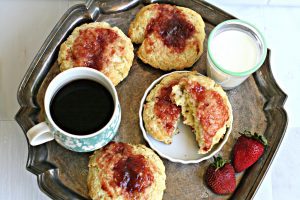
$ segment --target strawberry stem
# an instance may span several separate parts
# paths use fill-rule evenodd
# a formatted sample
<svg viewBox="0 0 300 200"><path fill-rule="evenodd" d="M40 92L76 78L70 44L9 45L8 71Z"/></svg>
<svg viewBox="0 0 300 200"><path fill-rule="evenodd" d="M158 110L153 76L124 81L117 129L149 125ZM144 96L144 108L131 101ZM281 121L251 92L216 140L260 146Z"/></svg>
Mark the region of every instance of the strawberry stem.
<svg viewBox="0 0 300 200"><path fill-rule="evenodd" d="M252 138L259 141L260 142L265 146L269 145L268 144L268 142L267 139L261 134L259 134L255 132L254 133L253 135L250 131L246 130L244 130L244 132L239 132L240 135L243 135L247 137Z"/></svg>
<svg viewBox="0 0 300 200"><path fill-rule="evenodd" d="M220 156L216 157L214 155L213 159L214 157L214 163L212 164L216 169L217 171L220 167L221 168L228 162L224 159L219 155Z"/></svg>

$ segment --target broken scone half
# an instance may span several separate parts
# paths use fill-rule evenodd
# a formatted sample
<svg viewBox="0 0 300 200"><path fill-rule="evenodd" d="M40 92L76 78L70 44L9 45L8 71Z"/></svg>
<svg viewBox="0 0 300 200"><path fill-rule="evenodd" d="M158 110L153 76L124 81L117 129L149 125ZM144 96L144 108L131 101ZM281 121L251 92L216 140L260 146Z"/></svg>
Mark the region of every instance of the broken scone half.
<svg viewBox="0 0 300 200"><path fill-rule="evenodd" d="M193 131L196 136L196 140L200 148L198 153L204 154L210 151L215 144L217 144L226 132L226 128L230 126L232 121L232 109L226 94L221 87L208 77L196 75L190 75L181 79L178 84L172 87L171 98L176 105L181 107L184 120L183 123L192 127Z"/></svg>
<svg viewBox="0 0 300 200"><path fill-rule="evenodd" d="M172 144L172 136L176 133L177 129L177 124L179 120L180 116L181 108L172 102L170 95L172 91L172 87L179 83L180 79L190 74L195 74L195 72L184 72L180 73L174 73L170 75L163 78L160 83L155 86L151 91L147 97L143 112L143 118L145 127L148 133L152 135L156 140L161 141L167 144Z"/></svg>
<svg viewBox="0 0 300 200"><path fill-rule="evenodd" d="M143 118L146 130L154 139L161 141L167 144L171 144L173 135L177 132L177 125L181 115L183 116L183 123L191 127L196 136L196 140L200 148L198 152L200 154L205 154L209 152L215 144L217 144L226 132L226 130L232 123L232 109L230 103L226 94L221 87L209 78L201 75L196 72L175 72L163 78L160 83L154 87L147 97L143 112Z"/></svg>

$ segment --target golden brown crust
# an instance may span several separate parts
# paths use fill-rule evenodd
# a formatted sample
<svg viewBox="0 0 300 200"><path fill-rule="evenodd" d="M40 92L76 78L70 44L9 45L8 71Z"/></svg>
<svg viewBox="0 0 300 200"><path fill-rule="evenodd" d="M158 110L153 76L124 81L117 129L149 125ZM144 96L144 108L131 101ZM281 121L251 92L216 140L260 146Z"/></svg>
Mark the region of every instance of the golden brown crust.
<svg viewBox="0 0 300 200"><path fill-rule="evenodd" d="M111 148L106 146L106 147L94 152L93 156L90 156L89 167L89 171L87 183L88 183L89 194L92 199L121 199L119 200L128 199L142 199L157 200L162 199L164 191L166 187L165 182L166 178L164 165L160 158L150 149L141 144L135 145L129 144L125 144L131 146L133 155L142 155L146 159L147 165L150 169L153 176L154 180L151 185L141 192L137 192L132 196L128 195L124 189L112 184L113 178L113 171L116 163L124 158L121 153L117 153L110 159L108 163L100 163L100 164L104 166L99 167L99 162L103 157L104 154L109 152ZM119 144L118 142L113 144ZM107 144L109 146L112 144Z"/></svg>
<svg viewBox="0 0 300 200"><path fill-rule="evenodd" d="M119 36L111 43L107 44L107 46L104 50L103 55L105 61L103 68L99 70L106 75L113 83L115 86L127 76L132 65L133 60L134 56L133 50L133 46L130 39L117 27L111 27L108 23L104 22L92 22L94 23L84 24L74 29L72 33L65 42L61 45L58 58L58 62L60 66L60 70L63 71L74 67L78 67L70 55L73 50L73 45L76 40L80 35L80 31L90 29L90 30L102 28L111 30Z"/></svg>
<svg viewBox="0 0 300 200"><path fill-rule="evenodd" d="M195 28L195 32L191 37L187 39L185 47L183 51L177 52L165 45L161 38L157 36L154 32L147 35L147 38L145 33L147 27L151 20L157 16L158 12L158 6L167 6L160 4L152 4L142 8L130 25L129 32L128 31L129 36L134 43L142 43L137 53L138 57L144 62L156 68L164 70L170 70L174 69L178 70L190 67L199 59L203 51L203 42L205 38L205 33L204 29L205 25L200 15L194 11L190 9L182 7L176 6L174 8L180 11L180 12L191 25ZM169 7L173 7L173 6L168 5Z"/></svg>

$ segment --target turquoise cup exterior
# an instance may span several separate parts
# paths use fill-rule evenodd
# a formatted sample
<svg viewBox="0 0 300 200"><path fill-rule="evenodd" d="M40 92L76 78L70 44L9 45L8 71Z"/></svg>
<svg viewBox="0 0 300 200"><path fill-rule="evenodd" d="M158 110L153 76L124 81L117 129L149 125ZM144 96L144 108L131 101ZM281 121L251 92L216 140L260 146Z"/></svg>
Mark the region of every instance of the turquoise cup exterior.
<svg viewBox="0 0 300 200"><path fill-rule="evenodd" d="M65 148L77 152L88 152L96 150L104 146L112 140L117 133L121 120L121 109L116 90L112 83L105 75L98 71L90 68L84 67L77 67L65 71L56 76L51 82L47 88L44 100L45 114L45 121L38 124L34 126L28 130L27 135L30 144L34 146L50 141L54 139L58 143ZM114 104L114 111L112 116L110 120L104 127L97 131L91 134L85 135L74 135L63 130L58 126L56 125L51 116L50 111L50 104L53 97L59 89L65 85L70 82L79 79L86 79L95 81L99 83L105 87L111 94L113 98Z"/></svg>
<svg viewBox="0 0 300 200"><path fill-rule="evenodd" d="M116 134L121 120L121 111L120 106L117 106L117 117L113 118L113 120L104 128L100 130L94 134L88 135L85 136L87 137L77 137L69 136L59 130L58 130L48 122L48 126L50 127L51 132L53 132L54 138L60 145L72 151L79 152L88 152L96 150L104 146L112 140Z"/></svg>

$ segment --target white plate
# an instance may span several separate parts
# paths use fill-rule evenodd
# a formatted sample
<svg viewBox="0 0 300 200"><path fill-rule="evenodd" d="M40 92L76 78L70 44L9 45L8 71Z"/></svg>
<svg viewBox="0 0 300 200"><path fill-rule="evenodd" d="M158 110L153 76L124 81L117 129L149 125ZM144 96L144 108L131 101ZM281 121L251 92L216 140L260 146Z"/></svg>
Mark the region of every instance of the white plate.
<svg viewBox="0 0 300 200"><path fill-rule="evenodd" d="M210 158L220 151L228 139L230 133L232 128L232 124L227 129L225 134L223 138L219 143L215 145L209 153L202 155L197 153L199 149L197 142L196 142L194 133L192 133L191 128L183 124L181 119L178 126L179 130L179 133L173 136L172 144L169 145L162 142L156 140L149 134L145 131L142 115L144 103L148 94L156 84L160 82L162 78L171 74L176 73L189 72L187 71L175 71L177 72L172 72L164 75L155 80L146 90L140 104L139 114L140 126L144 137L152 149L156 151L160 156L174 162L185 164L198 163L205 160ZM204 75L198 74L202 77Z"/></svg>

